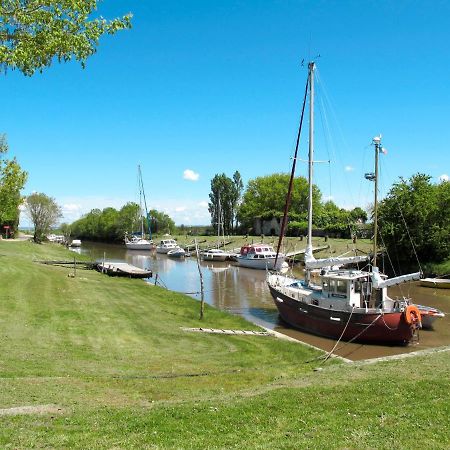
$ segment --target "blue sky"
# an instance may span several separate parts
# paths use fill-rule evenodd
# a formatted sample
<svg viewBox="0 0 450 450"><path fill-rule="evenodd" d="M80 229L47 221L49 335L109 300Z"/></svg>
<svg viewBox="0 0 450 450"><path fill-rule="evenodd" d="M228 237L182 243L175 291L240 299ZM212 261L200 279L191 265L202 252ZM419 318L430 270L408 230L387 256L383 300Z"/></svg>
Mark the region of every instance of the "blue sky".
<svg viewBox="0 0 450 450"><path fill-rule="evenodd" d="M8 135L10 150L30 176L23 194L39 191L54 197L63 208L66 221L72 221L94 208L117 207L137 199L137 164L142 167L147 198L150 206L166 212L179 224L204 224L209 222L207 204L211 178L217 173L240 171L246 183L250 178L290 169L307 71L300 63L318 55L316 158L333 162L315 166L315 179L325 198L331 197L340 207L368 206L374 186L362 178L372 168L373 148L369 146L372 137L381 132L388 152L381 162L382 195L397 179L419 172L429 174L435 181L450 174L450 82L450 1L290 1L123 1L105 0L99 4L99 13L108 18L133 12L133 29L101 40L97 54L92 57L84 70L75 62L54 65L43 73L29 78L15 71L0 77L2 105L0 131ZM307 132L303 133L302 158L306 156ZM300 164L296 173L306 176L306 165ZM330 131L322 138L322 128Z"/></svg>

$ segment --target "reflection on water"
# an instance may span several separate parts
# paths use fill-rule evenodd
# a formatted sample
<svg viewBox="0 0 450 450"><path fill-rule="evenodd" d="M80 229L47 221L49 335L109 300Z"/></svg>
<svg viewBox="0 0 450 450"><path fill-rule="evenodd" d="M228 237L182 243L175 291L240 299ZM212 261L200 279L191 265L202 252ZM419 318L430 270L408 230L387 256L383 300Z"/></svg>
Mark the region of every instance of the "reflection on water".
<svg viewBox="0 0 450 450"><path fill-rule="evenodd" d="M333 348L335 341L300 332L284 325L280 319L265 281L265 271L238 267L228 262L202 262L201 266L204 280L205 301L215 307L240 315L253 322L303 341L328 351ZM200 299L200 283L196 258L175 259L148 251L129 251L123 246L82 242L81 253L89 255L93 259L102 259L124 261L139 267L152 270L155 276L147 282L154 283L157 274L158 283L172 290L187 294L196 299ZM342 342L335 353L354 360L391 355L445 345L450 345L450 290L423 288L415 282L389 289L390 296L411 296L416 303L437 307L446 313L446 318L436 321L435 330L420 330L420 342L416 345L407 347L366 345Z"/></svg>

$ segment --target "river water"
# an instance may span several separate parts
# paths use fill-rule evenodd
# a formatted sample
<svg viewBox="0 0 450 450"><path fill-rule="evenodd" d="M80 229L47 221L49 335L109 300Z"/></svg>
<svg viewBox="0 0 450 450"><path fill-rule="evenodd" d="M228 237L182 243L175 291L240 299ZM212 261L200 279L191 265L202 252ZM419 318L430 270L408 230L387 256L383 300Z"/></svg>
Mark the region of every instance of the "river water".
<svg viewBox="0 0 450 450"><path fill-rule="evenodd" d="M201 262L204 283L205 301L216 308L240 315L250 321L328 351L334 347L336 341L300 332L287 326L281 321L265 281L265 271L239 267L229 262ZM81 249L76 250L96 260L124 261L138 267L152 269L154 276L146 281L154 284L157 273L157 283L171 290L187 294L196 299L200 299L200 282L196 259L192 257L183 259L175 259L148 251L128 251L124 246L99 243L83 242ZM446 313L446 318L436 320L433 330L421 330L419 343L405 347L397 346L382 346L341 342L334 353L349 359L358 360L398 354L446 345L450 345L450 290L420 287L417 283L410 283L400 287L391 288L389 292L392 296L399 295L411 296L415 303L436 307Z"/></svg>

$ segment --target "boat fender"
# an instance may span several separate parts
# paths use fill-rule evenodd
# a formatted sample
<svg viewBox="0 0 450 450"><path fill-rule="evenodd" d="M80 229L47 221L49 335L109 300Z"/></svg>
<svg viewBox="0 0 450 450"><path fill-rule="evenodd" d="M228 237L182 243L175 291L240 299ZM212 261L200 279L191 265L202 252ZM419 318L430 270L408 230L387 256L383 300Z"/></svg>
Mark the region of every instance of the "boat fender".
<svg viewBox="0 0 450 450"><path fill-rule="evenodd" d="M406 322L410 325L418 323L420 324L421 322L421 314L418 308L414 305L408 305L406 308L404 313Z"/></svg>

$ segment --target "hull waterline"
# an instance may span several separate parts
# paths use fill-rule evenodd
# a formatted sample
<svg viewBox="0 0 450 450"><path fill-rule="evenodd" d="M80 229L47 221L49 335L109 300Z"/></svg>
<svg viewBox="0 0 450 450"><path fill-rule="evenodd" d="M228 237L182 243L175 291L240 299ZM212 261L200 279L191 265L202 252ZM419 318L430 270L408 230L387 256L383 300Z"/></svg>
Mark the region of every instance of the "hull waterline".
<svg viewBox="0 0 450 450"><path fill-rule="evenodd" d="M388 344L400 344L404 345L410 342L413 336L413 328L404 320L403 313L399 312L381 314L380 312L360 314L343 311L336 311L319 307L295 300L269 286L270 291L282 319L291 326L306 332L336 340L340 338L346 341L354 340L360 342Z"/></svg>

